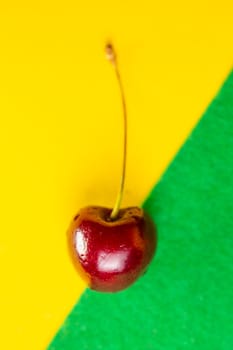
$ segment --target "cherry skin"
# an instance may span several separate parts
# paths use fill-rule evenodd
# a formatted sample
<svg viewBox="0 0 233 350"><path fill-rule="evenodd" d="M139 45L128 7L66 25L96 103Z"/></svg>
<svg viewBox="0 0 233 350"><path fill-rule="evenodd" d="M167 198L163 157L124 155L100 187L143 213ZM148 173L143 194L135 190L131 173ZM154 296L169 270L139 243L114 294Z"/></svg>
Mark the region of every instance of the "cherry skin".
<svg viewBox="0 0 233 350"><path fill-rule="evenodd" d="M112 209L101 207L93 207L89 206L80 210L73 220L67 234L69 250L73 264L79 273L85 280L91 289L103 292L115 292L125 289L138 279L144 273L153 257L157 243L157 236L155 228L151 220L144 214L143 210L137 207L131 207L119 210L117 219L111 221L110 216Z"/></svg>

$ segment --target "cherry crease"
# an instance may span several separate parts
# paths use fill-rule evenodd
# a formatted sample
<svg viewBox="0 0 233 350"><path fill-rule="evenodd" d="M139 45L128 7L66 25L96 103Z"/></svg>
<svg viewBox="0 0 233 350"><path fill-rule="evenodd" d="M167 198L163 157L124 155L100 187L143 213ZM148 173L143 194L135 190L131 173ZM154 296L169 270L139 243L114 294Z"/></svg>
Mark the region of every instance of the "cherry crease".
<svg viewBox="0 0 233 350"><path fill-rule="evenodd" d="M118 218L112 222L110 218L111 209L100 207L88 207L80 210L79 214L75 217L70 226L68 233L68 242L70 253L74 266L92 289L104 292L114 292L124 289L133 283L138 277L144 273L155 252L157 242L155 229L151 221L144 214L143 210L137 207L126 208L119 211Z"/></svg>

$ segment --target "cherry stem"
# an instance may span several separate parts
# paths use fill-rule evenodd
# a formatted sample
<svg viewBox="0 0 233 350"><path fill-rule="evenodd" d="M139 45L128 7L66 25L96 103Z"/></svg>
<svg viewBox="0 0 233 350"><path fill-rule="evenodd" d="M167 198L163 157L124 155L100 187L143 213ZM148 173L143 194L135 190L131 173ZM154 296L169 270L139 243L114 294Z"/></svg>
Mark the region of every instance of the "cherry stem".
<svg viewBox="0 0 233 350"><path fill-rule="evenodd" d="M116 54L112 44L108 43L106 46L106 52L107 58L112 64L115 70L116 76L118 83L120 91L122 104L123 113L124 133L124 138L123 143L124 141L123 152L123 157L122 172L119 190L115 204L112 211L110 215L110 219L112 220L116 220L119 212L123 197L124 187L125 183L126 165L127 143L127 113L125 97L123 86L118 66Z"/></svg>

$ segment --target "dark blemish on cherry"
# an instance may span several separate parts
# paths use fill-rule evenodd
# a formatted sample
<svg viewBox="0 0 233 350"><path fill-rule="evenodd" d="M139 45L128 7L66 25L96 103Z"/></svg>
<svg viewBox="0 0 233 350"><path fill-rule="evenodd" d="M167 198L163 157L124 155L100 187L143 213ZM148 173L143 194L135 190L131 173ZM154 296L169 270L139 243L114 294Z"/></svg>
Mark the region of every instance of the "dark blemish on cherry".
<svg viewBox="0 0 233 350"><path fill-rule="evenodd" d="M81 214L77 214L74 218L73 220L76 221L80 215Z"/></svg>

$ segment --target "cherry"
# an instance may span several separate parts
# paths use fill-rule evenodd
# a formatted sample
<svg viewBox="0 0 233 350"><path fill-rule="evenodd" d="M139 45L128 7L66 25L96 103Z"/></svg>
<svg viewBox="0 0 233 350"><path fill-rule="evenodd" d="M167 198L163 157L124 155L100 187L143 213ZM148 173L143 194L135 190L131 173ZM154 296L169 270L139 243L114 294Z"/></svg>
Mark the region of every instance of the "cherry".
<svg viewBox="0 0 233 350"><path fill-rule="evenodd" d="M125 177L126 161L127 127L127 120L126 105L115 52L111 44L107 44L106 49L107 57L114 66L120 89L122 100L124 120L124 147L123 168L119 193L115 205L113 209L106 208L98 206L91 206L81 209L72 221L67 234L69 251L73 264L79 273L87 283L90 288L102 292L115 292L126 288L138 279L146 270L148 265L152 259L156 249L157 241L156 229L153 223L140 207L132 207L120 209L123 193Z"/></svg>
<svg viewBox="0 0 233 350"><path fill-rule="evenodd" d="M74 265L92 289L104 292L114 292L125 288L132 284L139 276L143 274L153 256L155 250L156 242L152 224L148 218L146 220L142 209L135 207L126 208L119 211L118 217L116 221L109 220L111 209L100 207L87 207L80 210L79 214L75 217L68 232L68 238L71 257Z"/></svg>

